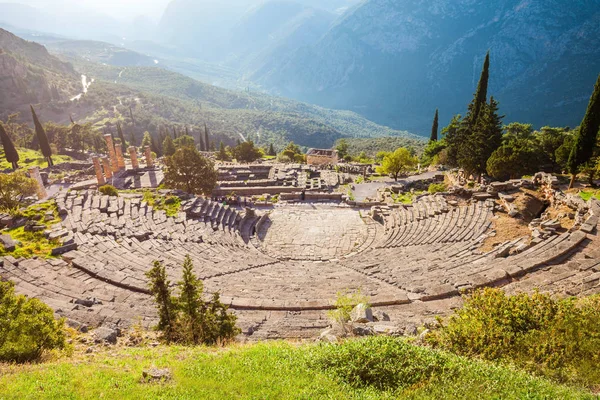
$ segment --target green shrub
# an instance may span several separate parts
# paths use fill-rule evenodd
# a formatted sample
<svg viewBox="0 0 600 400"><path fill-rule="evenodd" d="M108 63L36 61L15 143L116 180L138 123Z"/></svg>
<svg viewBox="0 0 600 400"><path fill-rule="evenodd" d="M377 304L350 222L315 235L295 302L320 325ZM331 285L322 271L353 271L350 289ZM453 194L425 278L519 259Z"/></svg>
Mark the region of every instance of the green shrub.
<svg viewBox="0 0 600 400"><path fill-rule="evenodd" d="M188 345L194 345L203 344L212 345L232 340L241 331L236 326L237 316L228 312L228 307L220 302L219 294L215 293L209 301L203 300L203 282L194 275L191 257L186 256L183 266L183 272L182 281L178 282L179 297L173 297L170 283L167 279L165 267L156 260L152 269L146 274L150 281L150 289L158 309L159 319L157 330L161 331L164 339L169 343L173 342Z"/></svg>
<svg viewBox="0 0 600 400"><path fill-rule="evenodd" d="M431 183L428 189L428 193L433 194L445 192L447 189L446 184L442 183Z"/></svg>
<svg viewBox="0 0 600 400"><path fill-rule="evenodd" d="M101 194L107 195L112 197L116 197L118 196L118 192L116 188L114 186L110 185L106 185L102 186L98 189Z"/></svg>
<svg viewBox="0 0 600 400"><path fill-rule="evenodd" d="M368 339L349 341L341 345L333 344L324 344L315 348L309 359L309 363L311 367L328 371L353 387L366 387L371 386L380 390L396 390L406 388L429 379L434 375L442 371L446 362L444 355L427 349L412 345L401 339L386 337L373 337Z"/></svg>
<svg viewBox="0 0 600 400"><path fill-rule="evenodd" d="M600 383L600 372L597 367L600 360L600 296L581 299L554 299L547 295L536 293L532 295L523 294L508 296L501 290L488 288L476 291L466 298L464 306L444 324L440 324L427 338L429 343L461 355L481 357L490 360L499 360L512 362L532 372L565 382L573 382L588 385L596 385Z"/></svg>
<svg viewBox="0 0 600 400"><path fill-rule="evenodd" d="M17 362L22 363L36 360L40 358L44 352L56 349L64 349L66 345L66 337L64 327L64 320L55 320L53 310L37 299L30 299L21 295L15 295L13 283L0 281L0 361Z"/></svg>
<svg viewBox="0 0 600 400"><path fill-rule="evenodd" d="M362 294L360 290L353 292L347 290L337 292L336 296L336 300L334 304L335 309L328 312L328 316L333 320L337 322L344 323L350 321L350 313L355 306L359 304L364 304L370 307L370 301L368 297Z"/></svg>

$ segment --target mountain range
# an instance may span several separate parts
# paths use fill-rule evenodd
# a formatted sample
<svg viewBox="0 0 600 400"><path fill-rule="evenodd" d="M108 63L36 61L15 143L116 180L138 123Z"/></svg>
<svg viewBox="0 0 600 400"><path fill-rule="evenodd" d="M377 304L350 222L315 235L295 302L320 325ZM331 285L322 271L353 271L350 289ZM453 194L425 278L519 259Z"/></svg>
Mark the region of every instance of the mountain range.
<svg viewBox="0 0 600 400"><path fill-rule="evenodd" d="M480 0L367 0L347 13L317 42L300 50L271 70L250 77L276 93L327 107L353 110L379 123L424 134L428 132L435 109L439 107L441 121L448 121L453 114L464 112L475 89L485 54L491 52L490 93L498 99L506 120L527 122L536 125L576 125L580 122L600 67L600 0L564 1L500 0L491 2Z"/></svg>
<svg viewBox="0 0 600 400"><path fill-rule="evenodd" d="M43 38L58 56L50 54L44 46L20 38L0 28L0 93L10 94L0 97L0 120L12 113L21 112L22 121L30 123L28 108L32 103L43 120L69 124L70 117L81 123L91 123L98 129L109 128L119 122L140 136L147 130L155 134L161 129L197 132L206 124L216 140L222 140L227 144L234 144L237 139L251 139L261 145L275 144L277 148L283 148L290 140L306 147L331 147L337 139L345 137L376 137L391 136L398 137L404 144L419 148L424 142L414 135L375 124L352 112L331 110L312 105L255 92L228 90L204 83L178 73L161 68L157 61L138 53L105 43L92 41L76 41L50 37ZM136 126L130 125L130 107L136 116Z"/></svg>
<svg viewBox="0 0 600 400"><path fill-rule="evenodd" d="M172 0L158 24L140 19L126 29L111 22L91 23L86 38L96 42L66 44L68 38L83 38L69 33L77 30L90 16L84 15L69 25L63 18L37 23L42 17L28 18L26 12L7 14L12 8L0 2L0 24L5 19L17 26L70 36L54 43L44 42L52 50L70 56L83 56L92 61L121 66L150 66L158 61L158 66L229 89L251 89L333 109L350 110L382 125L427 136L435 109L439 107L442 126L456 113L464 113L475 89L485 54L491 52L490 94L498 100L506 123L516 121L531 123L537 128L545 125L576 126L580 122L600 67L600 0L550 0L542 2L531 0L365 0L335 0L326 2L314 0L229 0ZM95 32L100 23L106 31ZM111 44L97 43L98 38ZM107 17L97 16L100 22Z"/></svg>

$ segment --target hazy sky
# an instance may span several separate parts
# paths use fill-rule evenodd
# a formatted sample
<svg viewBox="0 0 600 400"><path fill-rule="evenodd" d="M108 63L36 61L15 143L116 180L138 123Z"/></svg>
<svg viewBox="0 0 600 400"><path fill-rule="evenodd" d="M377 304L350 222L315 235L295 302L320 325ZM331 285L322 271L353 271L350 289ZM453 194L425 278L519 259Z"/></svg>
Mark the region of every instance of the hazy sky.
<svg viewBox="0 0 600 400"><path fill-rule="evenodd" d="M111 16L122 19L124 18L128 19L140 15L145 15L157 20L161 17L164 10L171 0L0 0L0 1L26 4L56 12L62 7L68 7L77 6L90 8Z"/></svg>

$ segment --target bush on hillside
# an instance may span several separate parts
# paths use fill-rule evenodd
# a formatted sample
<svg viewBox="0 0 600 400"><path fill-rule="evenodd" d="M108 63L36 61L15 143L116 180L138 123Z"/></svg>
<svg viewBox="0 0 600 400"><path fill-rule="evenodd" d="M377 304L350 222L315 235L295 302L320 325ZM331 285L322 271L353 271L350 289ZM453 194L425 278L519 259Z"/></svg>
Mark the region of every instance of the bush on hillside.
<svg viewBox="0 0 600 400"><path fill-rule="evenodd" d="M465 298L465 305L444 324L440 324L427 338L429 343L461 355L481 357L490 360L499 360L512 362L533 372L563 381L568 381L590 385L597 385L600 381L600 372L597 367L600 360L600 295L582 299L554 299L547 295L538 293L509 296L499 289L488 288L476 291Z"/></svg>
<svg viewBox="0 0 600 400"><path fill-rule="evenodd" d="M118 192L116 188L114 186L110 185L103 185L105 186L101 186L98 190L101 194L106 195L113 197L118 197Z"/></svg>
<svg viewBox="0 0 600 400"><path fill-rule="evenodd" d="M212 345L232 340L241 331L236 326L237 316L228 312L228 307L221 303L218 292L214 294L209 301L203 299L203 282L194 275L191 257L186 256L183 266L183 273L182 280L176 284L180 292L178 297L173 296L170 283L167 278L165 266L156 260L152 269L146 274L150 281L150 289L158 309L159 319L157 330L161 331L167 343L176 343L188 345L197 345L201 344Z"/></svg>
<svg viewBox="0 0 600 400"><path fill-rule="evenodd" d="M432 183L428 188L428 193L433 194L446 192L447 188L446 184L442 183Z"/></svg>
<svg viewBox="0 0 600 400"><path fill-rule="evenodd" d="M47 351L58 349L64 349L66 345L66 337L64 327L64 320L56 320L52 309L37 299L30 299L22 295L15 295L14 286L11 282L0 282L0 361L24 363L37 360Z"/></svg>
<svg viewBox="0 0 600 400"><path fill-rule="evenodd" d="M406 388L418 383L429 380L433 376L442 372L448 359L442 353L434 352L429 349L412 345L401 339L388 337L373 337L366 339L345 342L341 345L333 344L324 344L315 348L310 356L309 361L311 367L328 371L353 387L366 387L371 386L380 390L394 390Z"/></svg>

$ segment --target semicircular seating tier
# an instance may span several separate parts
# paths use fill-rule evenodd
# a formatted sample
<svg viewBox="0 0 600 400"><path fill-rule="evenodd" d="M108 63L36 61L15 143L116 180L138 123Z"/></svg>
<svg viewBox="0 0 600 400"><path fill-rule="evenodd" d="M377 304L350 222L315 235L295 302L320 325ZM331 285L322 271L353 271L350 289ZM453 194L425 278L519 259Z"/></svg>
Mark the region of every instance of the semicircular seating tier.
<svg viewBox="0 0 600 400"><path fill-rule="evenodd" d="M148 289L148 280L145 274L156 260L164 262L172 285L180 279L182 262L187 254L192 258L196 274L203 280L207 293L220 292L223 301L238 313L240 326L246 332L262 332L262 338L293 337L311 337L327 325L326 310L331 309L337 293L346 290L359 290L370 297L373 305L403 318L430 317L455 305L461 291L486 286L505 286L515 290L531 276L551 287L556 277L549 273L540 275L540 271L561 267L560 287L574 293L600 291L600 264L589 261L591 252L600 248L597 236L577 230L522 246L519 254L507 256L501 248L485 254L479 250L482 242L490 231L494 209L494 201L474 201L462 204L450 203L441 195L423 197L412 205L383 209L381 224L354 210L367 226L363 237L354 249L342 255L330 251L331 257L311 257L295 259L267 251L250 239L260 218L254 211L226 206L206 199L194 198L183 201L179 214L173 217L148 205L140 195L105 196L95 191L59 193L55 200L64 218L60 228L79 246L58 259L19 259L4 257L0 271L0 277L14 281L19 292L40 298L72 323L96 326L109 323L126 327L140 320L146 325L154 324L156 315ZM336 213L334 206L315 205L310 212ZM577 266L564 272L567 261ZM302 213L298 213L298 223L302 223Z"/></svg>

